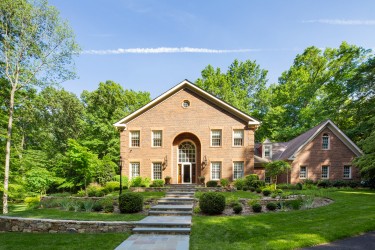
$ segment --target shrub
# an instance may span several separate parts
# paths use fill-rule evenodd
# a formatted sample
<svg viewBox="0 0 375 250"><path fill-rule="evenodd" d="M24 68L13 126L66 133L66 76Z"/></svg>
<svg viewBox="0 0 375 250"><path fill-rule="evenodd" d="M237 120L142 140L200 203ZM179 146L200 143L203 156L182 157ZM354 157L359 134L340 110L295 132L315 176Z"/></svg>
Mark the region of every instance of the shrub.
<svg viewBox="0 0 375 250"><path fill-rule="evenodd" d="M338 187L338 188L347 186L347 182L346 182L342 180L337 180L333 182L332 185L334 187Z"/></svg>
<svg viewBox="0 0 375 250"><path fill-rule="evenodd" d="M246 187L245 185L242 190L245 191L249 190L248 189L247 185Z"/></svg>
<svg viewBox="0 0 375 250"><path fill-rule="evenodd" d="M229 186L229 182L230 183L228 179L223 179L225 178L221 179L220 178L220 183L222 187L225 187Z"/></svg>
<svg viewBox="0 0 375 250"><path fill-rule="evenodd" d="M26 197L25 200L24 200L27 205L27 207L32 208L38 208L40 205L40 197Z"/></svg>
<svg viewBox="0 0 375 250"><path fill-rule="evenodd" d="M257 203L256 203L252 205L253 212L257 213L261 212L262 208L261 204Z"/></svg>
<svg viewBox="0 0 375 250"><path fill-rule="evenodd" d="M84 210L87 212L91 212L93 209L95 202L93 200L89 199L88 199L84 201L83 204Z"/></svg>
<svg viewBox="0 0 375 250"><path fill-rule="evenodd" d="M291 200L285 201L285 206L289 207L287 208L292 208L294 210L298 210L302 207L303 203L303 201L302 197L298 197L297 199L293 200Z"/></svg>
<svg viewBox="0 0 375 250"><path fill-rule="evenodd" d="M242 205L238 203L238 205L237 203L234 207L233 205L233 210L235 214L240 214L241 213L243 209Z"/></svg>
<svg viewBox="0 0 375 250"><path fill-rule="evenodd" d="M332 186L332 183L328 180L320 180L317 185L318 187L327 188Z"/></svg>
<svg viewBox="0 0 375 250"><path fill-rule="evenodd" d="M348 181L347 185L352 188L356 188L360 186L360 182L354 181Z"/></svg>
<svg viewBox="0 0 375 250"><path fill-rule="evenodd" d="M217 187L218 184L217 181L216 181L211 180L207 182L206 185L208 187Z"/></svg>
<svg viewBox="0 0 375 250"><path fill-rule="evenodd" d="M78 197L85 197L86 196L86 192L85 191L81 189L82 190L79 190L75 196Z"/></svg>
<svg viewBox="0 0 375 250"><path fill-rule="evenodd" d="M141 187L142 185L142 177L138 176L139 177L136 177L131 180L131 184L129 185L132 187Z"/></svg>
<svg viewBox="0 0 375 250"><path fill-rule="evenodd" d="M154 180L152 184L151 183L150 187L163 187L164 185L164 180Z"/></svg>
<svg viewBox="0 0 375 250"><path fill-rule="evenodd" d="M296 186L297 191L298 190L302 190L303 189L303 185L301 183L297 183Z"/></svg>
<svg viewBox="0 0 375 250"><path fill-rule="evenodd" d="M225 197L223 194L214 192L206 192L208 193L203 193L199 199L199 206L202 212L208 214L221 214L225 208Z"/></svg>
<svg viewBox="0 0 375 250"><path fill-rule="evenodd" d="M273 202L269 202L268 204L267 202L266 208L271 211L272 211L276 210L277 206L277 204Z"/></svg>
<svg viewBox="0 0 375 250"><path fill-rule="evenodd" d="M254 180L253 182L252 180L252 184L251 186L255 187L253 188L258 188L266 186L265 185L265 181L259 180Z"/></svg>
<svg viewBox="0 0 375 250"><path fill-rule="evenodd" d="M256 190L254 190L258 193L261 193L262 192L261 188L256 188Z"/></svg>
<svg viewBox="0 0 375 250"><path fill-rule="evenodd" d="M236 189L238 190L242 190L245 185L245 179L243 178L239 178L235 180L234 183L234 187L238 188Z"/></svg>
<svg viewBox="0 0 375 250"><path fill-rule="evenodd" d="M141 194L137 193L124 193L119 196L119 208L121 213L135 213L143 210L143 197Z"/></svg>
<svg viewBox="0 0 375 250"><path fill-rule="evenodd" d="M251 186L250 188L249 186L249 190L252 192L254 192L256 189L255 188Z"/></svg>
<svg viewBox="0 0 375 250"><path fill-rule="evenodd" d="M96 183L90 183L88 187L86 189L87 193L89 197L99 197L104 196L103 188L100 184Z"/></svg>
<svg viewBox="0 0 375 250"><path fill-rule="evenodd" d="M267 189L264 189L262 192L264 196L268 196L272 193L271 190Z"/></svg>
<svg viewBox="0 0 375 250"><path fill-rule="evenodd" d="M248 187L253 186L254 186L253 183L253 181L255 181L259 180L259 176L256 174L251 174L246 176L245 177L245 185L250 186Z"/></svg>
<svg viewBox="0 0 375 250"><path fill-rule="evenodd" d="M68 210L74 209L73 210L75 211L73 212L77 212L80 211L83 206L82 202L78 200L75 200L71 202L71 209Z"/></svg>
<svg viewBox="0 0 375 250"><path fill-rule="evenodd" d="M114 210L114 205L113 207L114 201L112 197L107 197L103 199L100 202L103 208L104 212L109 213L113 212Z"/></svg>
<svg viewBox="0 0 375 250"><path fill-rule="evenodd" d="M150 187L151 181L151 179L147 177L146 177L142 179L141 186L144 187Z"/></svg>
<svg viewBox="0 0 375 250"><path fill-rule="evenodd" d="M239 204L239 198L233 195L230 195L232 196L226 198L226 204L227 204L232 207L233 207L237 204Z"/></svg>
<svg viewBox="0 0 375 250"><path fill-rule="evenodd" d="M201 211L200 207L194 207L193 211L195 215L196 214L199 214Z"/></svg>
<svg viewBox="0 0 375 250"><path fill-rule="evenodd" d="M114 181L110 181L106 183L104 188L108 193L112 192L117 191L120 189L120 182Z"/></svg>
<svg viewBox="0 0 375 250"><path fill-rule="evenodd" d="M98 201L94 202L92 209L97 212L99 212L103 210L103 207L101 203L99 202L101 201Z"/></svg>

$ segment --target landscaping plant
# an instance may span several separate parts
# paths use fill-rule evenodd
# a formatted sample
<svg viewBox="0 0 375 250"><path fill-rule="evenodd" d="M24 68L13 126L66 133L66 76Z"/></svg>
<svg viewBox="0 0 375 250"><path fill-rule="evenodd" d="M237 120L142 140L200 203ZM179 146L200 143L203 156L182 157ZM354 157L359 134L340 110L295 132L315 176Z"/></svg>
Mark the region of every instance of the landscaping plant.
<svg viewBox="0 0 375 250"><path fill-rule="evenodd" d="M215 192L206 192L208 193L203 193L199 199L199 206L202 212L208 214L212 215L216 214L220 214L224 211L225 207L225 197L223 194Z"/></svg>
<svg viewBox="0 0 375 250"><path fill-rule="evenodd" d="M121 213L134 213L139 212L143 210L143 197L141 194L137 193L133 193L129 192L130 193L124 193L119 196L119 208Z"/></svg>

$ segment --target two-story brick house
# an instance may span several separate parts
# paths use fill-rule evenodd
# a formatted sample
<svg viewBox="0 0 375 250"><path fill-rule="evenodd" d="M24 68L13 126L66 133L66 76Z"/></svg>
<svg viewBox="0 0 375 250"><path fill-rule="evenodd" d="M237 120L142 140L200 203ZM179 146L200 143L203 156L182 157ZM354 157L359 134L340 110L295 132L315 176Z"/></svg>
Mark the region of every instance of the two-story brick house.
<svg viewBox="0 0 375 250"><path fill-rule="evenodd" d="M163 179L167 176L172 177L172 183L197 183L198 176L205 176L206 180L218 180L223 177L233 180L254 172L254 133L260 122L203 90L186 80L185 80L135 112L114 124L120 131L120 153L123 160L123 175L131 177L137 176L148 177L152 179Z"/></svg>

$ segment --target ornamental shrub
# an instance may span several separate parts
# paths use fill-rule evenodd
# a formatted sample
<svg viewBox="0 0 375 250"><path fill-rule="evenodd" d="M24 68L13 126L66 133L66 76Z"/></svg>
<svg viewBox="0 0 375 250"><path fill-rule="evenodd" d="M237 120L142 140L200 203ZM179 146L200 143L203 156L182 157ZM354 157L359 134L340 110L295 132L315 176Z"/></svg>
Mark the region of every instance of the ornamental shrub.
<svg viewBox="0 0 375 250"><path fill-rule="evenodd" d="M260 213L262 209L262 208L261 204L257 203L256 203L252 205L253 212L258 213Z"/></svg>
<svg viewBox="0 0 375 250"><path fill-rule="evenodd" d="M163 187L164 185L164 180L154 180L152 184L151 183L150 187Z"/></svg>
<svg viewBox="0 0 375 250"><path fill-rule="evenodd" d="M247 185L246 187L245 185L242 190L245 191L249 190L248 189Z"/></svg>
<svg viewBox="0 0 375 250"><path fill-rule="evenodd" d="M234 207L233 205L233 210L235 214L240 214L241 213L243 209L242 205L238 203L238 205L237 203Z"/></svg>
<svg viewBox="0 0 375 250"><path fill-rule="evenodd" d="M249 190L252 192L254 192L256 189L255 188L251 186L250 188L249 186Z"/></svg>
<svg viewBox="0 0 375 250"><path fill-rule="evenodd" d="M265 185L265 181L259 180L253 180L252 183L251 187L252 185L254 188L258 188L266 186Z"/></svg>
<svg viewBox="0 0 375 250"><path fill-rule="evenodd" d="M129 192L130 193L124 193L119 196L119 208L121 213L134 213L139 212L143 210L143 197L141 194L137 193L133 193Z"/></svg>
<svg viewBox="0 0 375 250"><path fill-rule="evenodd" d="M256 174L252 174L245 176L245 185L249 186L247 187L254 186L253 183L253 181L255 181L259 180L259 176Z"/></svg>
<svg viewBox="0 0 375 250"><path fill-rule="evenodd" d="M207 182L206 185L208 187L217 187L218 185L217 181L216 181L211 180Z"/></svg>
<svg viewBox="0 0 375 250"><path fill-rule="evenodd" d="M134 178L131 180L131 182L130 186L133 187L141 187L142 185L142 181L143 183L142 177L139 176Z"/></svg>
<svg viewBox="0 0 375 250"><path fill-rule="evenodd" d="M104 212L108 213L112 213L114 210L114 201L112 197L107 197L103 199L100 202L103 208Z"/></svg>
<svg viewBox="0 0 375 250"><path fill-rule="evenodd" d="M107 192L108 193L115 192L113 191L118 191L120 188L120 182L114 181L110 181L106 183L104 188Z"/></svg>
<svg viewBox="0 0 375 250"><path fill-rule="evenodd" d="M236 189L238 190L242 190L245 185L245 179L243 178L239 178L235 180L234 183L234 187L238 188Z"/></svg>
<svg viewBox="0 0 375 250"><path fill-rule="evenodd" d="M229 186L229 182L230 183L228 179L220 179L220 183L222 187L226 187Z"/></svg>
<svg viewBox="0 0 375 250"><path fill-rule="evenodd" d="M277 204L273 202L269 202L268 204L267 202L266 208L271 211L272 211L276 210L277 206Z"/></svg>
<svg viewBox="0 0 375 250"><path fill-rule="evenodd" d="M99 212L103 210L103 207L101 203L99 202L101 201L95 201L95 203L93 205L92 210L96 212Z"/></svg>
<svg viewBox="0 0 375 250"><path fill-rule="evenodd" d="M199 206L202 212L208 214L212 215L215 214L220 214L224 211L225 207L225 197L223 194L214 192L206 192L208 193L203 193L199 199Z"/></svg>
<svg viewBox="0 0 375 250"><path fill-rule="evenodd" d="M40 205L40 197L38 196L36 197L26 197L25 200L24 200L27 205L28 208L38 208Z"/></svg>
<svg viewBox="0 0 375 250"><path fill-rule="evenodd" d="M261 188L256 188L256 190L254 190L258 193L261 193L262 192Z"/></svg>
<svg viewBox="0 0 375 250"><path fill-rule="evenodd" d="M302 190L303 189L303 185L301 183L297 183L296 186L297 191L298 190Z"/></svg>
<svg viewBox="0 0 375 250"><path fill-rule="evenodd" d="M272 193L271 190L267 189L264 189L262 192L264 196L268 196Z"/></svg>
<svg viewBox="0 0 375 250"><path fill-rule="evenodd" d="M327 188L332 186L332 183L328 180L320 180L317 185L318 187Z"/></svg>

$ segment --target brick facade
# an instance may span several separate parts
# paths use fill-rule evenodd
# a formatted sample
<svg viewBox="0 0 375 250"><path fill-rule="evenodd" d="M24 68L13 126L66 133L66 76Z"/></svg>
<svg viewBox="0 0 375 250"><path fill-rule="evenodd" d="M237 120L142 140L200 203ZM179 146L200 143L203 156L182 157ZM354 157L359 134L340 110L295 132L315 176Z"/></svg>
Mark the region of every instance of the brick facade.
<svg viewBox="0 0 375 250"><path fill-rule="evenodd" d="M148 109L126 123L126 128L120 132L120 151L123 161L123 176L131 176L130 164L133 162L139 162L140 166L140 176L152 178L152 167L153 163L163 163L162 179L166 176L172 176L172 183L180 183L183 177L179 174L178 153L178 148L181 143L185 141L190 141L196 146L196 162L192 164L192 182L197 183L197 176L205 176L206 181L211 180L211 162L221 162L221 178L227 178L233 181L233 163L237 161L244 162L244 174L246 175L254 172L254 126L249 126L248 122L237 117L188 88L184 88L171 95L152 107ZM218 147L211 146L211 129L221 130L222 145ZM244 131L243 146L233 146L233 130L239 129ZM152 130L162 130L162 147L152 147ZM130 131L140 131L140 147L130 147ZM190 106L185 109L182 105L184 100L190 101ZM208 164L202 164L206 158Z"/></svg>

